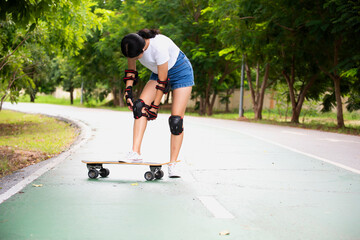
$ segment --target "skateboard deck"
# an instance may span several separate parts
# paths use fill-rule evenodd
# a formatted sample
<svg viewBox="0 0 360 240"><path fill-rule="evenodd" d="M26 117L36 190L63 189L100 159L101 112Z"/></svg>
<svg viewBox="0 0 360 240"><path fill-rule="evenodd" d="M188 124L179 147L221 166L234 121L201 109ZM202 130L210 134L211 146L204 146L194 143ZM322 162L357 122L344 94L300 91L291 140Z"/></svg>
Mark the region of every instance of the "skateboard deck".
<svg viewBox="0 0 360 240"><path fill-rule="evenodd" d="M154 162L125 162L120 160L118 161L88 161L82 160L82 162L86 164L88 169L88 174L89 178L94 179L96 179L99 175L102 177L107 177L110 173L109 169L103 167L103 164L110 164L131 165L143 165L148 166L150 167L150 171L145 172L144 176L147 181L150 181L156 179L161 179L164 175L163 171L161 170L162 166L168 164L169 162L162 163Z"/></svg>
<svg viewBox="0 0 360 240"><path fill-rule="evenodd" d="M154 162L127 162L119 160L120 161L88 161L82 160L83 163L90 164L121 164L138 165L156 166L160 166L165 165L171 163L169 162L162 163Z"/></svg>

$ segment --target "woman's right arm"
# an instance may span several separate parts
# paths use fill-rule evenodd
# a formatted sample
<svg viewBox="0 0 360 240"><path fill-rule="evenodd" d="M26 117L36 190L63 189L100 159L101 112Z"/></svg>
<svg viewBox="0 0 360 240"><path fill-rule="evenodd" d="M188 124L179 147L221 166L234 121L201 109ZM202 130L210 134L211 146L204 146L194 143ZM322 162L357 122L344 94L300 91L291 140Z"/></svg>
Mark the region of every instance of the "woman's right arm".
<svg viewBox="0 0 360 240"><path fill-rule="evenodd" d="M128 63L128 69L136 71L136 60L132 58L129 58L127 59ZM135 81L130 80L126 82L126 87L129 86L133 86L133 82ZM135 77L135 74L131 73L127 73L127 77Z"/></svg>

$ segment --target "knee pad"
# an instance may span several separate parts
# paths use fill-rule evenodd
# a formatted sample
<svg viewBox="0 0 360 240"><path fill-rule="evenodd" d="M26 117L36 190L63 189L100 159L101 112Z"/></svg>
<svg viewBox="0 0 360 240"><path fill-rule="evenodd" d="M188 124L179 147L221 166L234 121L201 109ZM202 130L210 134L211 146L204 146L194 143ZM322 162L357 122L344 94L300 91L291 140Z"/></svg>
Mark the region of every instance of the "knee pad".
<svg viewBox="0 0 360 240"><path fill-rule="evenodd" d="M137 99L137 100L133 102L133 114L135 119L138 119L142 117L142 116L146 116L146 114L142 112L142 109L147 106L146 105L145 102L141 99Z"/></svg>
<svg viewBox="0 0 360 240"><path fill-rule="evenodd" d="M173 135L180 135L183 131L183 119L179 116L172 116L174 115L170 116L169 121L170 130Z"/></svg>

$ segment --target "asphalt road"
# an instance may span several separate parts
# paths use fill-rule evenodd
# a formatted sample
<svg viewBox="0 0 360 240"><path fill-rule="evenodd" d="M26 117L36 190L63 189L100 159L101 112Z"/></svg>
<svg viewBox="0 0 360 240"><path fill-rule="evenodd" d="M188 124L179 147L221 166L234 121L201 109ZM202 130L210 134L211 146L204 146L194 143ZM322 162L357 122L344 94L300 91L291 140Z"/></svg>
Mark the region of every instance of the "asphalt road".
<svg viewBox="0 0 360 240"><path fill-rule="evenodd" d="M67 152L30 170L25 170L26 175L0 181L6 191L0 192L0 239L160 239L342 239L360 239L360 137L300 129L232 121L190 117L184 118L185 134L183 147L180 156L183 175L182 179L168 179L166 167L164 180L146 182L143 175L147 168L142 166L130 166L108 165L111 174L106 178L88 179L86 166L80 160L117 160L132 147L132 113L39 104L24 104L12 105L5 103L4 108L33 113L39 113L69 119L82 127L82 134L78 142ZM156 121L149 122L143 145L143 156L148 161L168 161L170 132L167 121L169 115L160 115Z"/></svg>

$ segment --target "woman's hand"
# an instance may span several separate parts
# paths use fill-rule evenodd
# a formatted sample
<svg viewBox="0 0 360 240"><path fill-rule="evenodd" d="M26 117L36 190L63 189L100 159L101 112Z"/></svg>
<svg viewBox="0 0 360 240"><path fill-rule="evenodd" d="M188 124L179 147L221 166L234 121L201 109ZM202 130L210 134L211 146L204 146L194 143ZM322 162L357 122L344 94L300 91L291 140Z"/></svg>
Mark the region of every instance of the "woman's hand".
<svg viewBox="0 0 360 240"><path fill-rule="evenodd" d="M131 99L127 99L127 103L126 101L129 110L132 111L133 111L133 103Z"/></svg>
<svg viewBox="0 0 360 240"><path fill-rule="evenodd" d="M133 99L132 86L128 86L125 90L125 97L128 108L128 109L132 111L133 109Z"/></svg>

